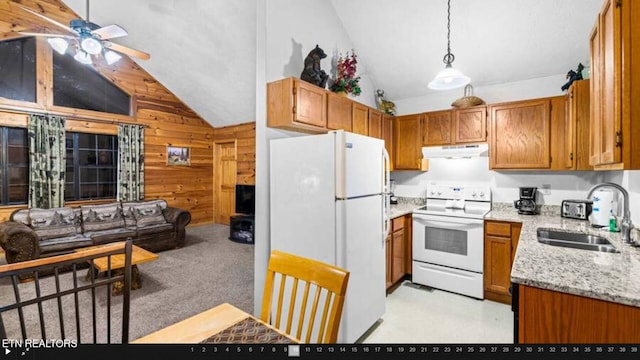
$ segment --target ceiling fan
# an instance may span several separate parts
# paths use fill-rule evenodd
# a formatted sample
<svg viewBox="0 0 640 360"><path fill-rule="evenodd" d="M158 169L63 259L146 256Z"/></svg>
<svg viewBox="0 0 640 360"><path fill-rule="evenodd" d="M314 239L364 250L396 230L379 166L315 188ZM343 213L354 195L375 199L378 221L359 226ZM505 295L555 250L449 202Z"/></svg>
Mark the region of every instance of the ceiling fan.
<svg viewBox="0 0 640 360"><path fill-rule="evenodd" d="M92 64L91 56L102 54L109 65L113 64L119 60L123 54L144 60L148 60L151 56L147 53L111 42L111 39L122 37L128 35L127 31L118 25L109 25L102 27L94 23L89 20L89 0L86 3L87 14L86 19L77 19L71 20L68 26L24 6L20 6L23 10L32 14L56 26L60 29L65 30L61 33L39 32L20 31L19 33L24 35L46 37L49 43L55 50L61 54L65 54L70 46L75 49L76 53L74 57L77 61L86 64Z"/></svg>

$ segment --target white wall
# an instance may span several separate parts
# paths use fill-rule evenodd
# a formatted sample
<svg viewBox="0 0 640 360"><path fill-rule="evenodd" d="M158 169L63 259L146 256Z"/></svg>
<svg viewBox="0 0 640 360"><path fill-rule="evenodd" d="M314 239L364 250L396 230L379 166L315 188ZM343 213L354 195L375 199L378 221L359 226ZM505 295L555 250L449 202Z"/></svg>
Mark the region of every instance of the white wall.
<svg viewBox="0 0 640 360"><path fill-rule="evenodd" d="M256 194L255 243L254 314L259 315L267 263L270 250L269 241L269 143L270 139L306 135L301 133L278 130L266 127L266 83L291 76L300 77L303 67L304 58L318 44L329 56L321 61L322 68L330 74L331 69L331 58L336 58L340 52L350 51L353 46L330 2L322 0L267 0L257 2L257 16L256 141ZM375 108L374 91L375 87L366 74L366 61L360 58L357 74L362 76L360 84L363 90L361 95L352 99Z"/></svg>
<svg viewBox="0 0 640 360"><path fill-rule="evenodd" d="M565 74L532 79L508 83L498 84L473 87L473 95L483 99L487 104L528 99L563 95L561 88L567 81ZM398 115L412 114L437 110L450 109L453 101L464 96L464 88L439 92L434 92L426 96L394 100Z"/></svg>

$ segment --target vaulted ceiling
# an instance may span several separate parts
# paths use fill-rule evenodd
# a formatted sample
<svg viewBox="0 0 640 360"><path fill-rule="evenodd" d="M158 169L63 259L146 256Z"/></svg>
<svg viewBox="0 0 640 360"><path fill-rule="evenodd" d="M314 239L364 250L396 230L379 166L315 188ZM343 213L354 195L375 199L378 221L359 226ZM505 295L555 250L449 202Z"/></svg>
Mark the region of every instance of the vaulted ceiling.
<svg viewBox="0 0 640 360"><path fill-rule="evenodd" d="M202 117L216 127L252 121L255 117L256 19L256 1L282 1L278 0L121 0L95 1L90 2L90 20L101 25L116 24L123 26L130 34L116 42L151 53L151 60L136 62L162 83ZM451 0L451 48L455 56L454 66L472 78L472 85L487 85L562 74L582 63L588 65L589 50L588 38L603 0ZM368 75L377 87L385 90L385 97L395 100L430 94L427 83L444 67L442 59L446 52L447 20L447 0L315 0L330 2L341 20ZM81 16L86 17L85 0L62 0Z"/></svg>

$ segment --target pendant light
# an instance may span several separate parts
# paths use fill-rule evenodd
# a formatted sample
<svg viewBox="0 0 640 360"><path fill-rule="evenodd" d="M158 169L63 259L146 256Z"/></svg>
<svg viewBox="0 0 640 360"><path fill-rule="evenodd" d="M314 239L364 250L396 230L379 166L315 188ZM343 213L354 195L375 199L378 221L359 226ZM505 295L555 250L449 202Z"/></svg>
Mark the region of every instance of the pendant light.
<svg viewBox="0 0 640 360"><path fill-rule="evenodd" d="M451 0L448 0L447 17L447 52L443 59L443 61L446 65L444 70L440 71L432 81L428 85L429 88L435 90L448 90L458 88L467 85L471 79L458 70L452 67L455 56L451 53L450 42L450 12L451 8L450 4Z"/></svg>

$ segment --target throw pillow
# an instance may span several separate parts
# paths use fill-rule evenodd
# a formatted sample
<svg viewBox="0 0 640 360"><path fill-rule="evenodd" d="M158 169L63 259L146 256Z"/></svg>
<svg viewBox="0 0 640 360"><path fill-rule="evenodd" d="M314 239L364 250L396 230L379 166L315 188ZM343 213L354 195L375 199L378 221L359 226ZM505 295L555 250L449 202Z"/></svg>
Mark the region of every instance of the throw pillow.
<svg viewBox="0 0 640 360"><path fill-rule="evenodd" d="M136 222L138 227L144 227L146 226L163 224L167 223L164 217L161 206L158 203L152 204L143 203L136 206L134 211Z"/></svg>
<svg viewBox="0 0 640 360"><path fill-rule="evenodd" d="M125 227L125 222L122 213L120 203L114 203L116 204L91 205L81 206L83 231L86 232L99 231Z"/></svg>
<svg viewBox="0 0 640 360"><path fill-rule="evenodd" d="M45 209L33 208L29 210L30 225L41 239L61 238L76 235L76 219L75 214L72 208L61 208Z"/></svg>

